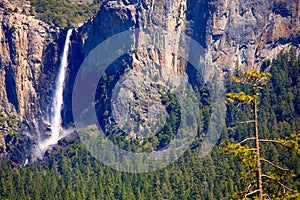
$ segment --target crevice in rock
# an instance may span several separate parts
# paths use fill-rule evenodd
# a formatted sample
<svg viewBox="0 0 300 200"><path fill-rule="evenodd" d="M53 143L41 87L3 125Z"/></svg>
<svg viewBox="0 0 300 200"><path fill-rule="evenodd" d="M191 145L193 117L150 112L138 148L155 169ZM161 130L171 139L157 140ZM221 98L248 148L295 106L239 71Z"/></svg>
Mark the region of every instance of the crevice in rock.
<svg viewBox="0 0 300 200"><path fill-rule="evenodd" d="M15 28L9 29L8 27L4 26L3 25L4 35L5 33L5 38L7 38L7 40L9 48L10 58L12 59L10 59L13 65L16 65L16 61L15 59L17 54L16 49L14 45L13 38L13 33L15 30Z"/></svg>
<svg viewBox="0 0 300 200"><path fill-rule="evenodd" d="M19 106L16 87L15 75L11 67L7 67L6 69L5 78L6 92L8 100L15 108L18 113L19 111Z"/></svg>
<svg viewBox="0 0 300 200"><path fill-rule="evenodd" d="M193 38L196 41L203 47L205 48L206 46L206 37L207 27L208 20L210 15L209 12L212 8L209 8L209 0L187 0L187 12L186 17L188 24L192 27L188 27L188 30L192 30L191 32L187 31L186 34Z"/></svg>

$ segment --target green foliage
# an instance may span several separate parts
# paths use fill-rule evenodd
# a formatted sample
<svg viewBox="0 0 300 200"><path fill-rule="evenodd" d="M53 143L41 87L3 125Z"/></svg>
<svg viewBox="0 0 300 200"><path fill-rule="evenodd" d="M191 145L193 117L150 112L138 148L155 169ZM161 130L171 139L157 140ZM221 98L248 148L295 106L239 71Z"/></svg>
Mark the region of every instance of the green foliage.
<svg viewBox="0 0 300 200"><path fill-rule="evenodd" d="M270 79L271 75L270 73L265 73L261 71L253 70L249 70L251 71L245 71L242 75L241 77L233 76L232 79L237 83L241 83L251 85L256 85L257 87L265 85L266 82Z"/></svg>
<svg viewBox="0 0 300 200"><path fill-rule="evenodd" d="M246 71L243 73L238 77L236 76L232 76L232 80L237 83L239 83L251 86L253 90L262 89L262 88L267 82L271 77L271 74L262 72L260 71L253 70L249 71ZM256 91L253 91L254 94L250 95L244 94L246 93L242 91L237 93L233 92L227 93L228 101L232 103L236 101L241 102L239 103L252 104L256 99L257 101L258 97L256 94Z"/></svg>
<svg viewBox="0 0 300 200"><path fill-rule="evenodd" d="M8 116L1 114L0 115L0 159L6 158L14 151L15 145L19 142L23 140L23 138L19 132L22 130L21 124L20 123L15 116Z"/></svg>
<svg viewBox="0 0 300 200"><path fill-rule="evenodd" d="M63 28L69 26L74 25L85 22L86 20L90 18L96 13L99 8L99 6L103 1L96 1L90 4L88 3L76 2L68 0L30 0L31 5L35 10L31 12L39 18L47 23L52 23L58 26Z"/></svg>
<svg viewBox="0 0 300 200"><path fill-rule="evenodd" d="M1 114L0 115L0 131L2 131L2 134L7 135L9 135L11 137L19 137L19 135L18 130L20 129L20 125L18 120L17 120L15 116L7 116L7 117Z"/></svg>
<svg viewBox="0 0 300 200"><path fill-rule="evenodd" d="M234 101L237 100L244 103L249 104L250 104L254 101L253 100L257 98L257 96L250 95L246 95L244 92L241 92L237 93L227 93L228 101L232 103L236 102Z"/></svg>
<svg viewBox="0 0 300 200"><path fill-rule="evenodd" d="M214 162L210 157L200 160L197 156L197 152L188 151L185 156L163 170L142 174L132 174L116 171L104 165L93 158L84 148L80 141L77 141L65 149L61 150L55 154L47 156L47 162L40 164L36 163L30 166L20 167L13 172L9 162L0 162L0 191L1 199L82 199L196 199L213 199L214 181L211 177L216 177ZM223 188L217 184L216 187ZM218 194L222 198L223 194Z"/></svg>
<svg viewBox="0 0 300 200"><path fill-rule="evenodd" d="M257 158L256 154L255 153L255 149L251 149L249 146L245 145L238 144L226 142L222 142L221 145L223 147L222 149L222 153L225 154L229 154L231 155L240 162L244 164L245 166L254 168L256 166Z"/></svg>
<svg viewBox="0 0 300 200"><path fill-rule="evenodd" d="M291 134L291 136L284 141L285 142L283 143L288 142L291 148L295 150L299 155L300 153L300 134Z"/></svg>

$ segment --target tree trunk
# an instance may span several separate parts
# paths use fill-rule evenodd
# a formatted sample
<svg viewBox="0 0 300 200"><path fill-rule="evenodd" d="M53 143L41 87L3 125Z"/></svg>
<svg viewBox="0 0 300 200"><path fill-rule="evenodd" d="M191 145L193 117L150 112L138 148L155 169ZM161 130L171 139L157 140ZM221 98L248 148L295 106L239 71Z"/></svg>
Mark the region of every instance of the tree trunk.
<svg viewBox="0 0 300 200"><path fill-rule="evenodd" d="M255 138L256 146L257 164L257 188L259 191L259 200L262 200L263 198L262 182L261 169L260 154L259 141L258 128L258 124L257 107L257 101L256 96L254 100L253 102L254 110L254 126ZM255 89L254 90L254 96L255 96L257 95Z"/></svg>

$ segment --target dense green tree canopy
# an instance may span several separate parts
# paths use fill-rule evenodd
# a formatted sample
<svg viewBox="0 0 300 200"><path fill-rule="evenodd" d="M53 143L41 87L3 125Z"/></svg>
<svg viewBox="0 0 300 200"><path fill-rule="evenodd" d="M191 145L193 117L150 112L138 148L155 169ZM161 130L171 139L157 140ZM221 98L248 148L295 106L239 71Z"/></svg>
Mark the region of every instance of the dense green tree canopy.
<svg viewBox="0 0 300 200"><path fill-rule="evenodd" d="M88 19L92 17L97 11L103 0L92 1L92 2L88 1L56 0L30 0L32 8L31 14L35 15L39 18L48 23L52 23L58 26L63 28L69 26L76 25L84 22Z"/></svg>

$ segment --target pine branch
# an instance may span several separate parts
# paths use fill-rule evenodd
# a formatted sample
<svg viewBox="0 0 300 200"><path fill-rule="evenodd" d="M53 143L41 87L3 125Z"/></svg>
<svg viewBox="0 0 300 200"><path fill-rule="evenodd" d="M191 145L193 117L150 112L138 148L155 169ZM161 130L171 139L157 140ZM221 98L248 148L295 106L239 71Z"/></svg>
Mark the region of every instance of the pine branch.
<svg viewBox="0 0 300 200"><path fill-rule="evenodd" d="M292 189L288 187L279 181L267 175L263 174L262 177L265 177L271 180L272 180L278 184L283 188L289 190L287 191L292 191Z"/></svg>
<svg viewBox="0 0 300 200"><path fill-rule="evenodd" d="M247 141L251 140L255 140L255 137L250 137L245 139L242 141L238 143L241 144Z"/></svg>
<svg viewBox="0 0 300 200"><path fill-rule="evenodd" d="M257 190L255 190L251 192L244 195L245 198L248 196L253 194L259 192L258 188Z"/></svg>
<svg viewBox="0 0 300 200"><path fill-rule="evenodd" d="M285 168L283 168L277 165L266 159L262 158L261 157L261 161L263 161L269 164L278 169L285 171L291 171L289 169Z"/></svg>

